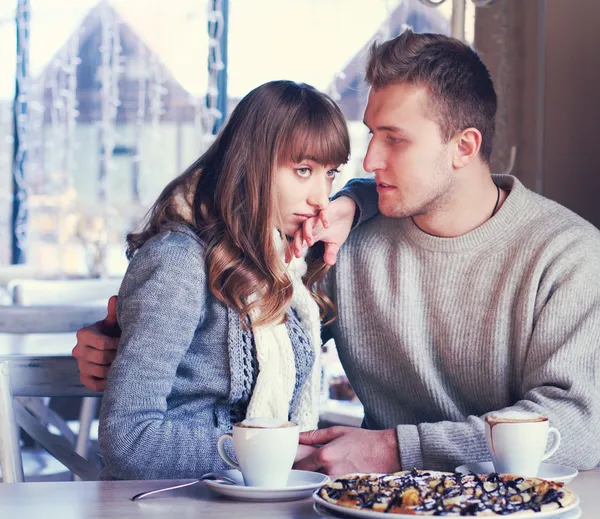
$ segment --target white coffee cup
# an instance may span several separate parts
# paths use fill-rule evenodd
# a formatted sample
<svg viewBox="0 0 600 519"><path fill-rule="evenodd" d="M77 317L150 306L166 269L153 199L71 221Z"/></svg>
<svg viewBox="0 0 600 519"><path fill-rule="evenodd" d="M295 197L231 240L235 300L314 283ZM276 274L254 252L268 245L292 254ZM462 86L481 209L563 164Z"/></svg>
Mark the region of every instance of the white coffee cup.
<svg viewBox="0 0 600 519"><path fill-rule="evenodd" d="M217 446L221 458L229 465L241 471L246 486L281 488L286 486L298 447L299 439L299 427L295 423L265 418L256 418L234 424L232 433L225 434L219 438ZM225 450L224 445L228 438L232 440L238 462L232 459Z"/></svg>
<svg viewBox="0 0 600 519"><path fill-rule="evenodd" d="M548 418L535 413L516 411L505 411L507 412L489 413L485 418L485 433L488 446L496 472L512 474L529 477L536 477L541 461L547 459L555 453L559 446L561 439L560 433L555 427L550 427ZM550 445L547 449L549 435L552 439Z"/></svg>

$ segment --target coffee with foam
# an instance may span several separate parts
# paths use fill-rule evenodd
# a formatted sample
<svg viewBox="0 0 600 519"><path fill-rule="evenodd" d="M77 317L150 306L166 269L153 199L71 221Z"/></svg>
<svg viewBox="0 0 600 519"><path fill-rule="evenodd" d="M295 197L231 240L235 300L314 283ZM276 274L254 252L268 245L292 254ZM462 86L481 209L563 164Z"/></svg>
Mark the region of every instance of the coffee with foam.
<svg viewBox="0 0 600 519"><path fill-rule="evenodd" d="M524 411L518 411L510 410L512 411L493 412L486 415L485 420L491 425L495 425L503 423L531 423L548 421L548 418L536 413Z"/></svg>
<svg viewBox="0 0 600 519"><path fill-rule="evenodd" d="M292 422L275 418L248 418L234 425L236 426L245 428L268 429L274 429L294 427L297 425Z"/></svg>

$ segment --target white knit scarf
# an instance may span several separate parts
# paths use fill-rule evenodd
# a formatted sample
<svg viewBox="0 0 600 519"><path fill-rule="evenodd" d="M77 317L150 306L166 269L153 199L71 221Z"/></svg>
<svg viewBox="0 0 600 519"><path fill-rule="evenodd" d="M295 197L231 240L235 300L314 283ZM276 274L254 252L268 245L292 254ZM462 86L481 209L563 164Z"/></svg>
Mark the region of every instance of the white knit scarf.
<svg viewBox="0 0 600 519"><path fill-rule="evenodd" d="M254 389L247 410L246 418L276 418L284 421L288 421L289 409L294 391L296 379L295 360L291 342L285 324L273 326L252 327L257 355L258 365L258 373ZM293 287L292 308L296 311L301 325L308 335L314 350L314 363L310 373L303 384L291 420L299 425L302 431L317 429L321 374L320 369L321 337L320 332L320 313L318 305L302 281L302 276L306 273L307 267L305 258L294 258L287 268ZM193 223L192 206L192 191L186 190L186 186L180 186L175 190L174 203L179 214L189 223ZM278 231L274 229L274 243L283 260L285 253L285 244ZM250 313L250 321L256 321L258 314L254 311Z"/></svg>
<svg viewBox="0 0 600 519"><path fill-rule="evenodd" d="M254 389L248 406L246 418L274 418L287 421L296 381L296 372L293 348L285 324L252 327L258 363L258 373ZM320 357L321 347L320 324L320 313L318 305L302 281L302 277L307 271L306 259L294 257L288 267L288 273L292 281L293 291L291 306L297 313L301 325L307 333L313 347L315 360L311 370L300 390L295 408L290 419L299 425L301 431L317 429L318 419L318 407L320 395ZM275 243L279 252L284 255L284 243L278 232L274 231ZM254 310L250 314L251 321L255 323L259 312Z"/></svg>

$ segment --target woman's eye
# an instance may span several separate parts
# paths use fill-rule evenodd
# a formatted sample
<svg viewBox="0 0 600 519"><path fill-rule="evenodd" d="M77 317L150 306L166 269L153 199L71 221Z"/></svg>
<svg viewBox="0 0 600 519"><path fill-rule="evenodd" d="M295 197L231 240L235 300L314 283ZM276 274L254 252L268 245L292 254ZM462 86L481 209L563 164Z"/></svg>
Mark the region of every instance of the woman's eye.
<svg viewBox="0 0 600 519"><path fill-rule="evenodd" d="M387 136L388 141L392 143L397 143L402 142L403 139L392 137L394 136Z"/></svg>
<svg viewBox="0 0 600 519"><path fill-rule="evenodd" d="M327 176L330 178L334 179L340 172L338 169L333 169L328 171L327 172Z"/></svg>
<svg viewBox="0 0 600 519"><path fill-rule="evenodd" d="M300 177L305 178L309 177L311 173L311 169L309 168L298 168L297 167L296 172Z"/></svg>

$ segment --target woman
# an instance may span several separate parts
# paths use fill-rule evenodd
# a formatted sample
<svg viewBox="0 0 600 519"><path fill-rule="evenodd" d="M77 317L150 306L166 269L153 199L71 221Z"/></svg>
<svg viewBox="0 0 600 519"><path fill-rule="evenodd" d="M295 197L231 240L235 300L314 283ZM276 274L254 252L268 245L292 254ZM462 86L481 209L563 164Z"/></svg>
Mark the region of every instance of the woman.
<svg viewBox="0 0 600 519"><path fill-rule="evenodd" d="M258 87L241 100L212 146L185 172L167 186L154 205L141 232L128 235L128 254L131 261L119 292L118 319L122 331L119 352L109 372L101 413L99 438L105 469L102 477L122 479L162 479L195 477L225 467L216 450L217 440L234 422L253 417L273 417L298 422L302 430L316 429L320 379L320 318L332 308L319 285L327 269L314 250L306 260L296 258L287 266L283 260L288 240L304 221L325 208L338 166L349 160L349 138L343 114L332 100L308 85L276 80Z"/></svg>

